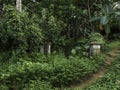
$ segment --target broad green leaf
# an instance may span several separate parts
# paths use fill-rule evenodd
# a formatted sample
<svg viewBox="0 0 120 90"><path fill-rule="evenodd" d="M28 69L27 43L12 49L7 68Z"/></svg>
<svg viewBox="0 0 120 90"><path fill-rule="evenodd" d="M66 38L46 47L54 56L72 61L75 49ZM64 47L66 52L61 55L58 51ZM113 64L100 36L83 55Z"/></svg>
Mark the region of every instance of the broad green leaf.
<svg viewBox="0 0 120 90"><path fill-rule="evenodd" d="M113 12L117 15L120 15L120 12Z"/></svg>
<svg viewBox="0 0 120 90"><path fill-rule="evenodd" d="M110 4L106 4L104 5L103 6L103 10L106 15L108 15L112 10L112 6L111 8Z"/></svg>
<svg viewBox="0 0 120 90"><path fill-rule="evenodd" d="M102 25L105 25L109 23L110 18L106 16L102 16L104 17L101 17L100 22Z"/></svg>
<svg viewBox="0 0 120 90"><path fill-rule="evenodd" d="M102 9L102 5L101 4L93 3L93 5L101 9Z"/></svg>
<svg viewBox="0 0 120 90"><path fill-rule="evenodd" d="M76 54L76 50L74 49L73 48L71 52L74 56Z"/></svg>
<svg viewBox="0 0 120 90"><path fill-rule="evenodd" d="M100 20L100 17L94 17L90 19L89 22L92 22Z"/></svg>
<svg viewBox="0 0 120 90"><path fill-rule="evenodd" d="M108 15L111 11L112 12L113 9L112 8L110 4L108 4L107 6L106 4L106 9Z"/></svg>

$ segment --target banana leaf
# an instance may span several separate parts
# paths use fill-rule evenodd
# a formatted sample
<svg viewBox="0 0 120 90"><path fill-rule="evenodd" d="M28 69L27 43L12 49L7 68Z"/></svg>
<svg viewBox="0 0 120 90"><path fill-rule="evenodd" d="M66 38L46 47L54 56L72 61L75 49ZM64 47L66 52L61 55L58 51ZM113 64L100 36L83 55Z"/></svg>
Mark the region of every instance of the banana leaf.
<svg viewBox="0 0 120 90"><path fill-rule="evenodd" d="M117 15L120 15L120 12L113 12Z"/></svg>
<svg viewBox="0 0 120 90"><path fill-rule="evenodd" d="M109 23L110 19L108 16L102 16L100 20L100 23L103 25L105 25Z"/></svg>
<svg viewBox="0 0 120 90"><path fill-rule="evenodd" d="M94 17L90 19L89 22L99 21L101 17Z"/></svg>

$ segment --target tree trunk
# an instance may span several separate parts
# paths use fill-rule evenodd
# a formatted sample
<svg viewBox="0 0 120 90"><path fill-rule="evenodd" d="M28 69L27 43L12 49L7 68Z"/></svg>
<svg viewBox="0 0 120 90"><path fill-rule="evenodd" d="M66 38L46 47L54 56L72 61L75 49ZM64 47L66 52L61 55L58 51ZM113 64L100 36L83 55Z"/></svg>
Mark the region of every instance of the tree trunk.
<svg viewBox="0 0 120 90"><path fill-rule="evenodd" d="M105 27L105 35L106 33L105 37L107 41L109 38L110 29L110 25L108 24L106 24Z"/></svg>
<svg viewBox="0 0 120 90"><path fill-rule="evenodd" d="M16 9L21 12L22 10L22 0L16 0Z"/></svg>
<svg viewBox="0 0 120 90"><path fill-rule="evenodd" d="M109 33L106 33L105 38L107 41L109 38Z"/></svg>

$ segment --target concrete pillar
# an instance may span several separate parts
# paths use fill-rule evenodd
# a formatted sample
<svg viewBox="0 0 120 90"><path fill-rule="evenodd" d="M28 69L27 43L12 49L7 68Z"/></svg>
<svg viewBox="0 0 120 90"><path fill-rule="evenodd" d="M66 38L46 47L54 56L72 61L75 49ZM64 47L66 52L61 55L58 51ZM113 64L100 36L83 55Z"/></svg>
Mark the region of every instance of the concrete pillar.
<svg viewBox="0 0 120 90"><path fill-rule="evenodd" d="M16 0L16 9L21 12L22 12L22 0Z"/></svg>

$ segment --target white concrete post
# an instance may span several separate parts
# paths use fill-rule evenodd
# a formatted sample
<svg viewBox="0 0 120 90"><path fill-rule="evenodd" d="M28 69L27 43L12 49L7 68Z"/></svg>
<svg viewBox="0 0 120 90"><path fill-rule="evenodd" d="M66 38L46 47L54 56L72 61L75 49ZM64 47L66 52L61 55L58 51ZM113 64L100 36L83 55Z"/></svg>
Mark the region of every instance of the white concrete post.
<svg viewBox="0 0 120 90"><path fill-rule="evenodd" d="M48 43L48 54L52 53L51 52L51 43Z"/></svg>
<svg viewBox="0 0 120 90"><path fill-rule="evenodd" d="M16 9L21 12L22 12L22 0L16 0Z"/></svg>
<svg viewBox="0 0 120 90"><path fill-rule="evenodd" d="M44 53L44 46L42 44L40 47L40 52L43 53Z"/></svg>

